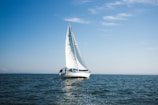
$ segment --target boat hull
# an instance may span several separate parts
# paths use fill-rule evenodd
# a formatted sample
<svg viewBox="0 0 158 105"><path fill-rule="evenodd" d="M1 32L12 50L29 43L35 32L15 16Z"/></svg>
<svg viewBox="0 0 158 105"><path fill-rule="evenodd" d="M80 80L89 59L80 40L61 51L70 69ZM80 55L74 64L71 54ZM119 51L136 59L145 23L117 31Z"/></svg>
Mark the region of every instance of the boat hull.
<svg viewBox="0 0 158 105"><path fill-rule="evenodd" d="M89 78L90 76L90 72L67 72L65 73L58 74L62 77L65 78Z"/></svg>

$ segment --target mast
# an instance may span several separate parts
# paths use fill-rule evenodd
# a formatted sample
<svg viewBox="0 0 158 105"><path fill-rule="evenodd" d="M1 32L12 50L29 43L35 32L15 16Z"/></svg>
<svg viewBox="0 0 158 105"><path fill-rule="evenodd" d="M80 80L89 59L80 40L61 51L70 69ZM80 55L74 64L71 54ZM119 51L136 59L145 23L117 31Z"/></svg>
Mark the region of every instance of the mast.
<svg viewBox="0 0 158 105"><path fill-rule="evenodd" d="M71 26L69 25L67 30L66 39L65 49L66 59L66 67L71 68L77 68L77 64L76 57L75 52L76 54L74 47L74 39L73 41Z"/></svg>
<svg viewBox="0 0 158 105"><path fill-rule="evenodd" d="M69 25L70 31L71 35L70 33L72 39L73 49L75 58L76 66L77 64L77 68L78 70L78 65L77 61L76 50L75 45L76 45L73 32L72 33L72 29L71 25Z"/></svg>

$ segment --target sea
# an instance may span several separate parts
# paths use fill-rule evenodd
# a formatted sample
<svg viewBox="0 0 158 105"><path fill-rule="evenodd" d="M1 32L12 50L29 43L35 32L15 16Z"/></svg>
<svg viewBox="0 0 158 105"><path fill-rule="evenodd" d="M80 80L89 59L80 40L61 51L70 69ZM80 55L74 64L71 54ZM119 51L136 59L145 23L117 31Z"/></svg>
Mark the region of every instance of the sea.
<svg viewBox="0 0 158 105"><path fill-rule="evenodd" d="M77 78L62 79L56 74L0 74L0 105L158 105L158 75L102 75L92 74L89 79Z"/></svg>

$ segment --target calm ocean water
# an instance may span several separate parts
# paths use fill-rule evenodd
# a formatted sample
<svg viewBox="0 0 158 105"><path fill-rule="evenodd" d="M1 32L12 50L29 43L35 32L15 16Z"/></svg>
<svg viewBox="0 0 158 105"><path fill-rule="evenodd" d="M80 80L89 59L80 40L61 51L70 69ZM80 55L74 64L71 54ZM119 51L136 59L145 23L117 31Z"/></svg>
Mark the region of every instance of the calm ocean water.
<svg viewBox="0 0 158 105"><path fill-rule="evenodd" d="M76 79L61 79L57 76L59 75L51 74L0 74L0 105L158 105L158 76L138 75L91 75L90 79L84 79L80 78Z"/></svg>

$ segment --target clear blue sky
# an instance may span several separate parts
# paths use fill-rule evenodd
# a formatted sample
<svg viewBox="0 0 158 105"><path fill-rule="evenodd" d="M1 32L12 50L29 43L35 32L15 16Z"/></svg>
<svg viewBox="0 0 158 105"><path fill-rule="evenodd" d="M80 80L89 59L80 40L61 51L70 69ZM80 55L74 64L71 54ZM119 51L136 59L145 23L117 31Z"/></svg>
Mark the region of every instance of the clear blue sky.
<svg viewBox="0 0 158 105"><path fill-rule="evenodd" d="M0 3L0 73L58 73L59 69L65 66L65 37L68 24L71 23L72 27L80 48L83 57L86 64L92 73L115 74L158 74L158 0L1 0Z"/></svg>

